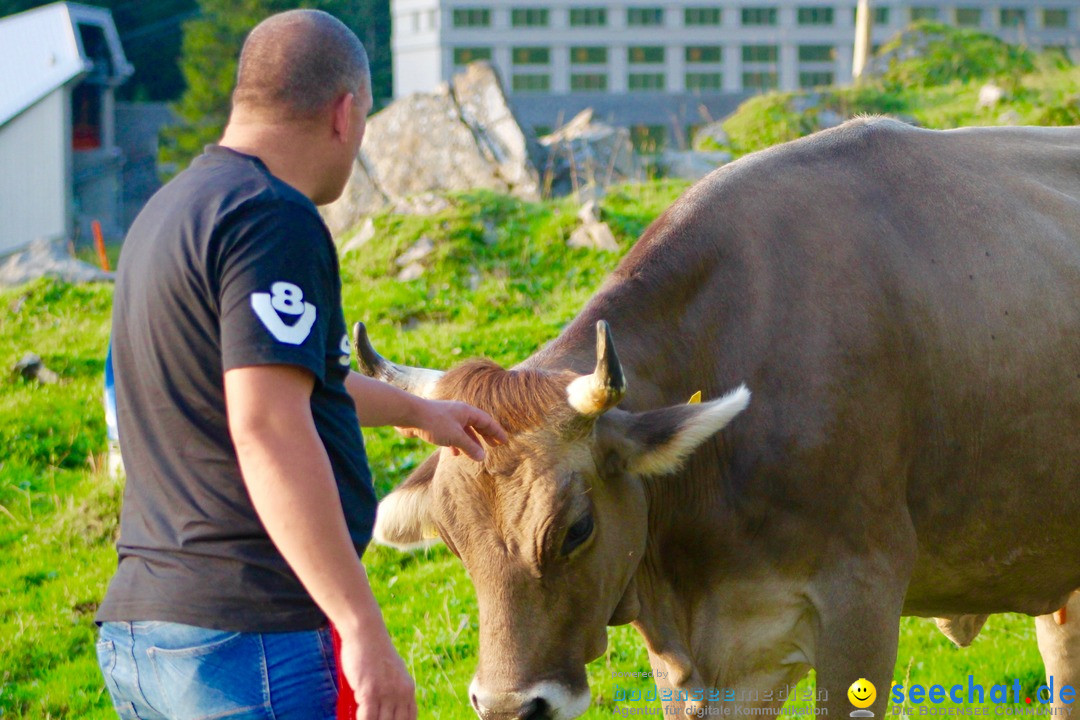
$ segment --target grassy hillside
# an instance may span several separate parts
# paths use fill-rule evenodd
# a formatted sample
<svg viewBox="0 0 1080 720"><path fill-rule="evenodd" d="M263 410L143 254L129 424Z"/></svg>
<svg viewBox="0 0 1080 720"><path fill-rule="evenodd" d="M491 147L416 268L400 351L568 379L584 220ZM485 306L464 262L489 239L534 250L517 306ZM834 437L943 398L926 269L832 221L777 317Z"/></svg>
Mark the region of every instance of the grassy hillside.
<svg viewBox="0 0 1080 720"><path fill-rule="evenodd" d="M0 292L0 364L7 368L33 349L63 378L59 385L39 386L7 376L0 380L0 588L0 714L5 718L105 718L111 716L95 663L92 616L116 561L113 549L120 487L98 470L105 445L100 390L111 297L111 286L74 287L43 281L18 290ZM601 205L620 242L619 254L567 249L564 242L575 225L575 206L568 202L530 204L480 191L455 197L451 209L430 218L381 216L376 221L377 236L366 248L343 258L346 318L366 320L376 347L398 361L444 368L472 355L486 355L505 365L520 360L559 333L643 229L685 187L674 183L625 188L609 195ZM397 643L419 685L421 718L473 718L465 695L477 651L477 618L473 591L457 560L441 547L415 556L374 547L365 559ZM956 651L927 620L905 619L895 679L927 684L960 682L969 672L986 685L1019 677L1030 692L1042 680L1030 618L994 617L970 650ZM589 668L596 702L586 717L603 718L641 703L614 703L612 672L647 669L644 647L630 628L612 629L609 653ZM366 435L381 495L426 457L427 448L387 430ZM394 259L423 235L433 239L436 249L424 262L428 270L420 280L399 283Z"/></svg>
<svg viewBox="0 0 1080 720"><path fill-rule="evenodd" d="M941 129L965 126L1006 125L1080 125L1080 67L1074 66L1059 52L1040 54L1019 46L1009 45L992 36L928 22L919 23L880 48L877 58L883 72L854 87L828 87L809 92L767 93L747 101L722 124L729 137L729 146L711 145L711 149L727 149L737 156L807 135L840 118L844 119L860 114L889 114L926 127ZM1000 102L979 108L980 89L989 82L1005 91Z"/></svg>

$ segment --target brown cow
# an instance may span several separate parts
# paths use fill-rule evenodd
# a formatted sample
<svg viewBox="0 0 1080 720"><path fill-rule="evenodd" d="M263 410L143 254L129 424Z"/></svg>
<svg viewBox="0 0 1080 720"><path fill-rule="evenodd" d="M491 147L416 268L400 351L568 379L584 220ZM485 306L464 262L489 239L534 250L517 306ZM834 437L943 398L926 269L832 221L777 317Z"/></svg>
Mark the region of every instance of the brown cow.
<svg viewBox="0 0 1080 720"><path fill-rule="evenodd" d="M1040 616L1060 608L1080 582L1080 183L1080 128L922 130L884 119L864 119L741 159L704 178L654 222L578 317L549 345L509 372L483 360L419 378L376 355L361 332L357 344L368 372L430 395L471 401L496 416L513 436L481 464L444 454L432 457L380 505L377 538L399 546L439 536L464 563L476 587L480 617L480 657L470 696L481 718L573 718L589 704L584 665L604 652L607 625L632 622L645 640L659 685L691 691L691 701L671 701L678 711L706 706L694 689L734 689L744 704L778 706L783 689L815 667L821 705L835 717L852 710L845 692L856 679L867 678L879 688L872 711L883 716L895 661L900 615L947 617L1014 611ZM1056 627L1061 639L1040 628L1049 667L1077 675L1075 617ZM685 405L698 389L717 401Z"/></svg>

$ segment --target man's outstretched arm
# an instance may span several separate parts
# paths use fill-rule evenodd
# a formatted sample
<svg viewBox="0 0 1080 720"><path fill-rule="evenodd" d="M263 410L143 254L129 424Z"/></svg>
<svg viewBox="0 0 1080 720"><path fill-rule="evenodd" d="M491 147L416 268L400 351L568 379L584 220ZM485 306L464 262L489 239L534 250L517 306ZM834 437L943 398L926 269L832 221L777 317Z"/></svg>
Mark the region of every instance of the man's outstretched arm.
<svg viewBox="0 0 1080 720"><path fill-rule="evenodd" d="M228 370L224 378L229 428L252 503L269 536L316 603L334 624L342 638L341 660L343 673L356 695L359 720L383 718L416 719L415 686L390 639L362 565L349 536L327 453L316 431L309 404L315 380L308 370L286 365L265 365Z"/></svg>
<svg viewBox="0 0 1080 720"><path fill-rule="evenodd" d="M479 439L483 438L488 444L497 445L506 442L507 436L502 427L486 412L465 403L425 399L411 394L386 383L351 371L345 382L346 388L353 400L361 426L367 427L393 425L409 437L419 437L432 444L449 447L456 453L460 451L477 461L483 458L483 449Z"/></svg>

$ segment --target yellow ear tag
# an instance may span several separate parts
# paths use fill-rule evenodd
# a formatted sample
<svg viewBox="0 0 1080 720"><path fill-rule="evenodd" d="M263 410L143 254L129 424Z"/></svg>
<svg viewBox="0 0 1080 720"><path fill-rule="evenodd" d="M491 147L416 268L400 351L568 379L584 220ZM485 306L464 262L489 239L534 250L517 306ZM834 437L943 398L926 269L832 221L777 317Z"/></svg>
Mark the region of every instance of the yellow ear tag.
<svg viewBox="0 0 1080 720"><path fill-rule="evenodd" d="M695 392L689 400L687 404L700 404L702 395L701 390Z"/></svg>

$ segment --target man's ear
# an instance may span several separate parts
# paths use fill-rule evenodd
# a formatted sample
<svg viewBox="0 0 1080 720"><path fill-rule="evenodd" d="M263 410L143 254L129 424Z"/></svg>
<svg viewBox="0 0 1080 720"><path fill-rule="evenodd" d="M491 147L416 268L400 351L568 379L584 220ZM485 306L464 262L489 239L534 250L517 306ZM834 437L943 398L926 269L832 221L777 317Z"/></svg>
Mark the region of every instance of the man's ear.
<svg viewBox="0 0 1080 720"><path fill-rule="evenodd" d="M733 418L747 407L750 399L750 392L744 385L719 399L705 403L680 405L639 413L631 413L617 419L620 426L616 432L621 435L614 448L621 465L630 473L641 475L662 475L674 472L681 468L690 454L729 423Z"/></svg>
<svg viewBox="0 0 1080 720"><path fill-rule="evenodd" d="M439 453L435 452L400 485L379 503L374 531L374 539L377 543L406 551L427 547L439 542L439 537L430 516L430 487L439 458Z"/></svg>
<svg viewBox="0 0 1080 720"><path fill-rule="evenodd" d="M348 140L352 134L352 110L355 99L354 93L347 93L336 100L333 106L333 128L336 139L343 140Z"/></svg>

